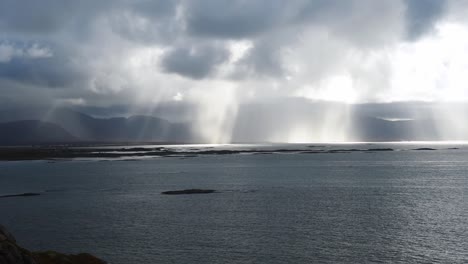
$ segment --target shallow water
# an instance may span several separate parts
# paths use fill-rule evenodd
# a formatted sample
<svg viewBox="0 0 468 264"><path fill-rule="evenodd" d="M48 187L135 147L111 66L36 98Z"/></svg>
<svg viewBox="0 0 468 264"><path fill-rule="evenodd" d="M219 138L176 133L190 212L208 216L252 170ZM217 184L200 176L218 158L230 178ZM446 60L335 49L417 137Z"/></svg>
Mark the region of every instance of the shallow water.
<svg viewBox="0 0 468 264"><path fill-rule="evenodd" d="M0 199L0 222L11 230L24 247L36 250L55 250L72 253L90 252L112 263L375 263L466 263L468 259L468 198L468 149L462 146L455 150L443 145L431 146L437 151L411 151L420 146L399 144L390 146L402 151L305 154L235 155L214 155L185 158L168 157L126 161L73 161L49 163L45 161L0 162L0 195L28 192L40 192L41 196ZM201 195L163 196L160 192L189 188L217 189L220 193ZM348 145L349 149L369 147ZM258 148L266 146L241 146L245 148ZM321 145L326 148L342 147Z"/></svg>

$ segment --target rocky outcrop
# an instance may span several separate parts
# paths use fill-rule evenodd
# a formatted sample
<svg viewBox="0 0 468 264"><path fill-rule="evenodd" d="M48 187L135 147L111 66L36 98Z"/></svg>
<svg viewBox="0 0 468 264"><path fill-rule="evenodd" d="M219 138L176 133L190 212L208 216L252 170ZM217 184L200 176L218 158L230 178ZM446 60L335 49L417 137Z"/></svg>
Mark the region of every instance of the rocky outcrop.
<svg viewBox="0 0 468 264"><path fill-rule="evenodd" d="M52 251L42 252L31 252L17 245L15 238L2 226L0 224L0 264L104 264L107 263L89 254L68 255Z"/></svg>
<svg viewBox="0 0 468 264"><path fill-rule="evenodd" d="M0 225L0 264L39 264L34 259L30 252L18 246L15 239L4 227Z"/></svg>

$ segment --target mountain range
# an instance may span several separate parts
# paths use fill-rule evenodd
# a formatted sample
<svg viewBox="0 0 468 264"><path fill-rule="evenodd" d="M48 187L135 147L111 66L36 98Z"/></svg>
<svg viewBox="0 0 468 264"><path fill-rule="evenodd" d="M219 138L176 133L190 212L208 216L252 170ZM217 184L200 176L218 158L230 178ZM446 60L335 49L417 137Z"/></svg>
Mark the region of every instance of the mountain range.
<svg viewBox="0 0 468 264"><path fill-rule="evenodd" d="M99 118L69 109L56 109L52 111L30 110L20 111L0 111L0 145L62 144L67 143L140 143L144 142L165 143L207 143L195 132L194 125L188 122L182 123L171 122L162 118L140 115L125 117ZM322 123L329 121L320 109L306 113L305 117L298 114L282 114L278 111L273 113L269 107L263 110L259 108L251 109L245 107L238 114L233 126L231 137L231 142L247 143L270 142L281 142L282 135L305 119L307 126L306 133L314 133L314 129L319 130ZM352 132L355 141L421 141L442 140L436 120L429 119L401 120L388 120L355 112L345 121L352 125L347 127L346 134ZM459 140L456 133L461 134L455 130L450 140ZM276 133L281 136L277 139L270 137ZM317 127L312 126L319 123ZM337 131L329 131L333 133Z"/></svg>
<svg viewBox="0 0 468 264"><path fill-rule="evenodd" d="M108 118L97 118L78 112L66 109L60 109L45 114L33 111L17 112L14 118L16 119L36 117L38 120L7 120L12 118L0 117L0 122L3 118L4 123L0 123L0 145L21 145L55 143L98 143L135 142L186 142L190 139L195 138L191 131L190 125L186 123L172 123L166 120L160 118L148 116L139 116Z"/></svg>

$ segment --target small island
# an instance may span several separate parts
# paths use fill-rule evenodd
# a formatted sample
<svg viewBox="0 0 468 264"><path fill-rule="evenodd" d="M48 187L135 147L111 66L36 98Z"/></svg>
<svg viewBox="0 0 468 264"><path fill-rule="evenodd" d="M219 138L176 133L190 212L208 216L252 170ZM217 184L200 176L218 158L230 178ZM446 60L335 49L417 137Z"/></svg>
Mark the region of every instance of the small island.
<svg viewBox="0 0 468 264"><path fill-rule="evenodd" d="M417 148L412 150L419 151L434 151L437 149L431 148Z"/></svg>
<svg viewBox="0 0 468 264"><path fill-rule="evenodd" d="M0 198L4 198L19 197L23 197L38 196L41 194L39 193L33 193L28 192L28 193L13 194L5 195L0 195Z"/></svg>
<svg viewBox="0 0 468 264"><path fill-rule="evenodd" d="M209 194L218 192L216 190L206 189L187 189L185 190L181 190L169 191L165 191L161 193L164 195L179 195L196 194Z"/></svg>

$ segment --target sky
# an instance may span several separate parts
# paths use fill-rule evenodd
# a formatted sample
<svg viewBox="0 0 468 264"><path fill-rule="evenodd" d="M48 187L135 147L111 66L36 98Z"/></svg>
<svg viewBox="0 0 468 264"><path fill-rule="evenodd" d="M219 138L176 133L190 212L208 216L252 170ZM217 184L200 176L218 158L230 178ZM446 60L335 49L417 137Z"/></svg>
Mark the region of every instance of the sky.
<svg viewBox="0 0 468 264"><path fill-rule="evenodd" d="M229 129L244 105L269 104L282 108L284 101L297 100L337 103L348 105L411 102L451 103L468 101L468 6L468 0L163 0L41 0L0 0L0 110L24 106L77 107L105 115L122 115L145 112L153 113L155 109L169 109L176 119L190 119L218 141L227 141L224 131Z"/></svg>

